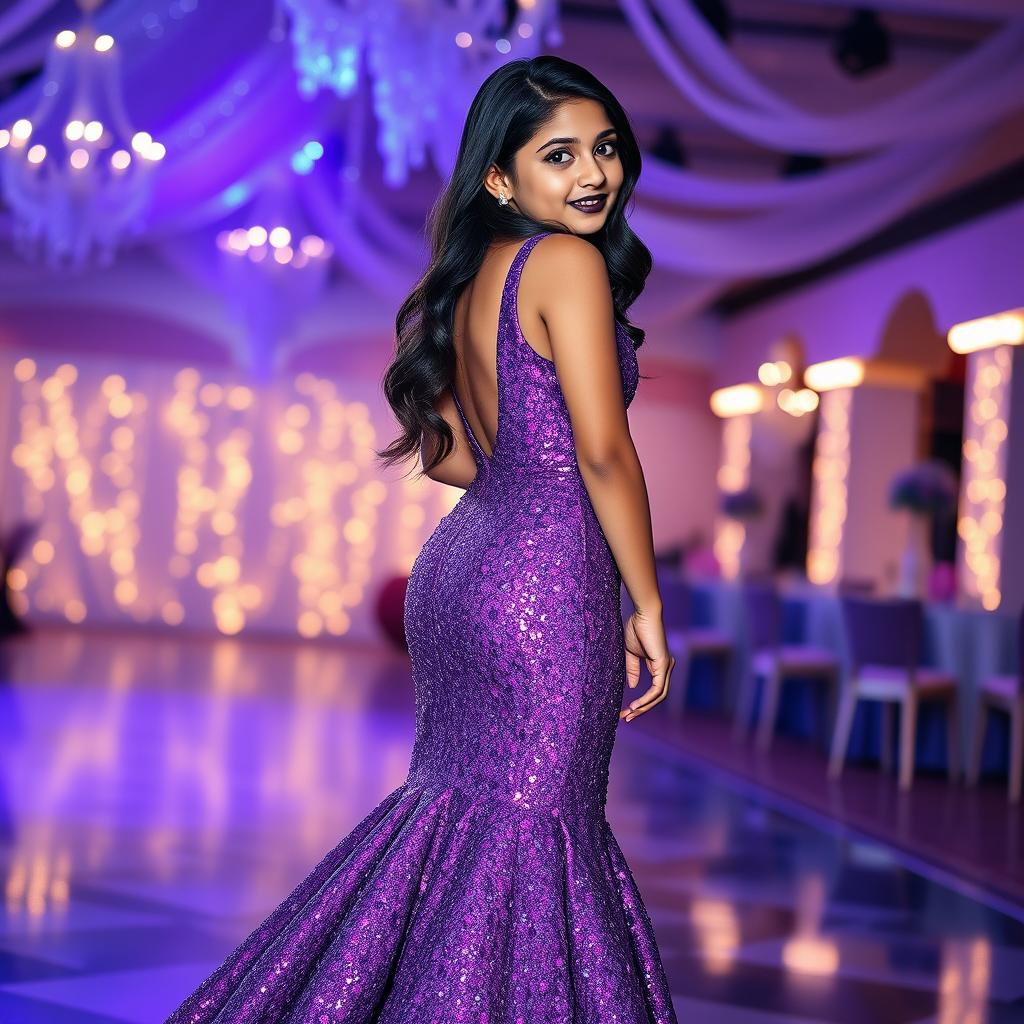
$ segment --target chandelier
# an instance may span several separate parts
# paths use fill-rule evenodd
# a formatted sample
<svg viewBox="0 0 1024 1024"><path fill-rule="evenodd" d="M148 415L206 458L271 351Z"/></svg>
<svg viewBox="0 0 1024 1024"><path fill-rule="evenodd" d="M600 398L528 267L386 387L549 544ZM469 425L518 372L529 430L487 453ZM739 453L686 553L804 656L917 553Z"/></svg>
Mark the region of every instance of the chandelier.
<svg viewBox="0 0 1024 1024"><path fill-rule="evenodd" d="M15 244L27 257L44 257L51 266L81 268L89 262L108 265L122 240L140 229L151 195L150 171L165 155L164 146L144 131L133 131L124 109L117 47L110 34L98 34L87 22L76 31L66 29L56 34L47 59L40 102L33 113L0 130L3 195L13 214ZM96 6L96 0L79 0L79 6L87 13Z"/></svg>
<svg viewBox="0 0 1024 1024"><path fill-rule="evenodd" d="M325 87L345 98L359 87L361 74L368 78L378 125L377 144L388 186L399 187L406 183L411 168L423 167L429 149L442 157L435 164L446 167L451 124L460 122L482 80L506 60L537 55L542 45L557 46L560 40L557 24L557 0L519 0L512 12L508 0L278 0L278 12L291 15L291 37L300 91L309 98Z"/></svg>
<svg viewBox="0 0 1024 1024"><path fill-rule="evenodd" d="M247 369L255 384L267 384L283 366L296 331L304 315L315 306L327 283L333 246L310 228L306 214L294 191L294 171L282 166L275 168L262 191L251 205L247 223L219 231L216 240L220 255L220 284L230 314L243 332L235 351L236 362Z"/></svg>

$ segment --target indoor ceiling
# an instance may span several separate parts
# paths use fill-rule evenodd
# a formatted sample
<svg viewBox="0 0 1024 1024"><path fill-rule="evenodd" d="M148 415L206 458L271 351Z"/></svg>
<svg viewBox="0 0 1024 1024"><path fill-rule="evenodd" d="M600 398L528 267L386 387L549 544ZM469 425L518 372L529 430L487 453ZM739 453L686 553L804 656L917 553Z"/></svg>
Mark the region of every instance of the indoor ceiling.
<svg viewBox="0 0 1024 1024"><path fill-rule="evenodd" d="M1024 0L876 0L871 6L888 36L891 54L886 65L856 76L841 68L832 51L837 36L853 17L857 5L843 0L727 0L725 6L732 21L728 44L748 69L785 97L820 114L856 110L902 92L978 44L1006 17L1024 13ZM616 0L562 0L561 11L562 44L553 52L588 67L614 91L629 114L644 149L664 154L667 138L676 144L688 169L711 177L760 180L781 175L788 158L815 155L777 153L721 129L685 99L665 77L634 32ZM984 190L997 174L1024 160L1024 115L1017 115L990 129L980 145L965 155L961 165L919 200L919 206L929 210L968 190ZM438 190L438 176L430 169L413 174L408 187L395 191L378 184L379 197L408 225L421 225ZM0 98L21 87L38 69L44 55L13 42L0 58ZM74 0L62 0L32 24L36 38L40 24L61 28L78 20ZM733 297L762 282L741 281L729 290ZM713 8L723 0L692 0L697 7Z"/></svg>

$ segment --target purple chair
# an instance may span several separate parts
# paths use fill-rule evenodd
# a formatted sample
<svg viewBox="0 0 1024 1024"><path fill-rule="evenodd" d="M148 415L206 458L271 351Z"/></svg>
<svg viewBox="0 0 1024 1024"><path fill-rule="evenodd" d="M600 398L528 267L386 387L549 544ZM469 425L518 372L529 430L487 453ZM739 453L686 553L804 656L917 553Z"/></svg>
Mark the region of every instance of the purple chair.
<svg viewBox="0 0 1024 1024"><path fill-rule="evenodd" d="M723 661L723 672L727 672L735 648L734 639L719 629L693 626L693 594L689 583L677 574L659 573L659 585L663 602L663 617L669 649L676 659L672 689L679 688L679 696L669 705L677 717L682 717L686 704L691 662L694 656L711 656Z"/></svg>
<svg viewBox="0 0 1024 1024"><path fill-rule="evenodd" d="M1007 711L1010 717L1010 742L1008 795L1011 802L1016 803L1020 801L1024 755L1024 610L1021 611L1018 630L1019 658L1017 674L990 677L980 684L967 777L968 786L976 785L979 777L983 743L989 709Z"/></svg>
<svg viewBox="0 0 1024 1024"><path fill-rule="evenodd" d="M956 779L959 760L957 730L957 679L942 670L919 666L918 659L923 633L923 611L920 601L903 599L873 600L844 596L841 600L850 658L850 676L844 680L834 732L828 775L834 780L840 776L846 756L850 730L857 702L862 699L883 701L883 730L881 750L883 770L891 767L892 711L897 704L901 709L899 787L908 790L913 778L917 712L918 704L925 699L943 700L946 704L949 779Z"/></svg>
<svg viewBox="0 0 1024 1024"><path fill-rule="evenodd" d="M763 751L769 750L774 734L782 684L787 677L813 678L828 686L829 722L833 718L839 677L838 657L832 651L806 644L782 644L782 602L774 586L769 583L746 583L743 588L743 609L748 647L750 652L749 667L743 678L737 704L733 736L739 741L745 737L751 714L758 676L765 680L757 726L756 746Z"/></svg>

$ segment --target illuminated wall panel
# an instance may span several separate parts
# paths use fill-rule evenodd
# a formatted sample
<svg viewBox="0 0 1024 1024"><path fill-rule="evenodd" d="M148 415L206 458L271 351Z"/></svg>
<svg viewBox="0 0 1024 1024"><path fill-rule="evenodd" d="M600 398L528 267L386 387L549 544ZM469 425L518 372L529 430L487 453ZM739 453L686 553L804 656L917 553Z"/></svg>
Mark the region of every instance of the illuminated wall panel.
<svg viewBox="0 0 1024 1024"><path fill-rule="evenodd" d="M377 637L373 608L379 585L392 575L406 575L425 538L462 493L394 470L383 474L373 452L394 435L394 422L381 397L377 379L355 379L342 383L305 373L257 391L231 378L229 371L144 363L110 374L108 361L33 357L0 348L4 404L0 417L5 456L0 478L7 501L0 511L0 527L26 519L39 524L27 555L8 576L18 610L30 618L97 623L143 622L179 628L214 628L228 635L247 629L311 636Z"/></svg>
<svg viewBox="0 0 1024 1024"><path fill-rule="evenodd" d="M958 523L958 532L962 542L958 550L958 577L961 594L970 602L989 610L997 609L1001 603L1002 533L1007 492L1006 480L1012 365L1012 351L1007 345L974 352L969 355L965 397L962 476Z"/></svg>
<svg viewBox="0 0 1024 1024"><path fill-rule="evenodd" d="M821 396L819 428L812 471L812 501L807 570L810 581L822 585L835 585L844 580L874 583L880 593L890 592L894 586L909 524L908 516L889 509L888 498L891 479L918 459L918 426L920 418L920 393L917 388L868 384L826 392Z"/></svg>
<svg viewBox="0 0 1024 1024"><path fill-rule="evenodd" d="M821 396L819 429L816 441L812 472L813 480L807 570L810 581L817 584L830 584L838 580L842 566L842 540L848 505L848 478L850 458L850 414L854 390L847 388L827 392Z"/></svg>
<svg viewBox="0 0 1024 1024"><path fill-rule="evenodd" d="M722 453L717 478L718 489L723 492L735 492L745 489L750 482L752 414L734 415L722 421ZM716 520L715 529L714 551L724 578L735 579L739 572L741 554L746 536L746 527L741 522L719 515Z"/></svg>

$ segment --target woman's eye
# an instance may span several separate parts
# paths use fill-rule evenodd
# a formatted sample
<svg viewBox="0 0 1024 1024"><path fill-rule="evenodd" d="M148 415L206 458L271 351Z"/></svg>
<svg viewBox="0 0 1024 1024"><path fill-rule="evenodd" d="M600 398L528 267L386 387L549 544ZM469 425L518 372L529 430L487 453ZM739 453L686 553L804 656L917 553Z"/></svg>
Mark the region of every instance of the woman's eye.
<svg viewBox="0 0 1024 1024"><path fill-rule="evenodd" d="M552 152L545 158L547 162L560 165L569 161L555 160L554 158L564 154L565 155L571 157L572 155L569 150L561 149ZM610 141L601 143L598 148L605 147L611 147L612 152L604 155L613 155L617 148L616 143Z"/></svg>

